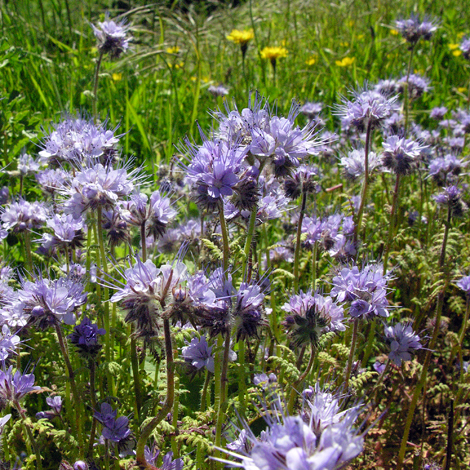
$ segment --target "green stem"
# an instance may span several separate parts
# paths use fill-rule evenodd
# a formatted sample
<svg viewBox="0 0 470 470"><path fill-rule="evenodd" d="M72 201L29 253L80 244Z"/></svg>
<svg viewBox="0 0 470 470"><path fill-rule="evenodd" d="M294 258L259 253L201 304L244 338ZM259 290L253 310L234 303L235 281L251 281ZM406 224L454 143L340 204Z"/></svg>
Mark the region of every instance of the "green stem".
<svg viewBox="0 0 470 470"><path fill-rule="evenodd" d="M17 399L13 400L13 404L17 410L23 422L24 427L26 430L30 444L33 448L36 455L37 470L42 470L42 463L40 449L34 437L30 428L27 423L27 418L24 411L21 407Z"/></svg>
<svg viewBox="0 0 470 470"><path fill-rule="evenodd" d="M76 429L78 434L79 452L80 458L83 454L83 441L81 419L81 398L78 393L75 381L75 374L71 364L60 326L56 324L55 329L57 334L60 347L66 366L68 374L73 397L73 401L75 410L75 419Z"/></svg>
<svg viewBox="0 0 470 470"><path fill-rule="evenodd" d="M31 249L31 245L30 232L25 230L24 234L25 248L26 256L26 260L28 271L28 277L31 279L33 275L33 267Z"/></svg>
<svg viewBox="0 0 470 470"><path fill-rule="evenodd" d="M204 412L206 408L206 405L207 393L210 382L211 373L206 369L205 374L205 381L204 383L202 392L201 397L200 412Z"/></svg>
<svg viewBox="0 0 470 470"><path fill-rule="evenodd" d="M354 319L352 338L351 341L350 352L348 360L346 373L345 376L345 382L344 391L347 392L352 368L352 364L357 340L359 321L358 317Z"/></svg>
<svg viewBox="0 0 470 470"><path fill-rule="evenodd" d="M138 357L137 352L137 342L134 336L131 336L130 349L131 347L131 364L133 376L134 387L134 391L136 399L135 404L136 402L136 406L137 416L140 420L140 414L142 406L142 396L140 384L139 365ZM132 328L133 331L133 325Z"/></svg>
<svg viewBox="0 0 470 470"><path fill-rule="evenodd" d="M140 234L142 250L142 262L146 263L145 262L147 259L147 255L146 236L146 224L145 222L141 225L140 230Z"/></svg>
<svg viewBox="0 0 470 470"><path fill-rule="evenodd" d="M246 388L245 365L245 343L243 339L238 342L239 364L239 379L238 377L239 385L239 394L240 412L243 417L246 407Z"/></svg>
<svg viewBox="0 0 470 470"><path fill-rule="evenodd" d="M98 60L96 66L94 78L94 86L93 91L92 106L94 120L98 118L97 112L97 108L98 94L97 96L98 91L99 73L104 53L102 52L101 52L98 58Z"/></svg>
<svg viewBox="0 0 470 470"><path fill-rule="evenodd" d="M311 348L311 354L306 368L304 372L300 376L298 380L294 383L291 389L289 398L288 407L288 415L292 415L295 403L295 399L298 394L297 388L303 382L310 372L314 363L315 359L315 347L312 343Z"/></svg>
<svg viewBox="0 0 470 470"><path fill-rule="evenodd" d="M111 362L111 337L110 324L109 299L109 288L104 284L103 293L103 298L100 299L104 307L104 327L106 332L105 335L105 354L107 363ZM99 244L101 267L105 275L105 279L109 279L108 270L108 265L105 250L102 222L102 207L98 205L97 212L97 232ZM115 396L114 385L113 387L114 381L110 372L108 370L107 376L108 386L111 394Z"/></svg>
<svg viewBox="0 0 470 470"><path fill-rule="evenodd" d="M365 141L364 156L364 179L361 193L361 197L360 206L358 211L354 233L354 240L357 242L360 229L361 229L362 220L367 194L369 179L369 166L368 161L370 146L372 123L370 119L367 125Z"/></svg>
<svg viewBox="0 0 470 470"><path fill-rule="evenodd" d="M219 211L221 231L222 231L223 249L223 269L226 277L229 264L230 251L229 249L228 232L227 225L225 219L223 204L220 204Z"/></svg>
<svg viewBox="0 0 470 470"><path fill-rule="evenodd" d="M301 243L302 225L306 205L307 193L302 187L302 194L301 205L298 223L296 237L296 242L294 260L294 273L293 271L294 279L294 294L298 292L299 284L299 268L301 247Z"/></svg>
<svg viewBox="0 0 470 470"><path fill-rule="evenodd" d="M145 458L144 451L145 445L151 434L157 426L167 415L172 409L174 401L175 380L174 379L174 365L170 325L168 318L163 320L165 343L167 378L167 395L164 403L157 415L143 428L138 440L136 448L136 461L139 466L150 469L152 468L147 462Z"/></svg>
<svg viewBox="0 0 470 470"><path fill-rule="evenodd" d="M89 359L90 381L90 392L92 407L93 411L97 411L96 401L95 378L95 363L93 359ZM97 420L93 415L92 427L91 427L89 444L87 454L87 458L91 459L93 455L93 451L95 436Z"/></svg>
<svg viewBox="0 0 470 470"><path fill-rule="evenodd" d="M258 208L256 205L252 210L250 216L248 228L247 237L245 241L244 252L244 257L242 265L242 276L247 277L246 268L249 257L255 228L256 219Z"/></svg>
<svg viewBox="0 0 470 470"><path fill-rule="evenodd" d="M392 205L390 219L390 223L387 242L384 255L383 256L383 274L385 275L387 269L388 263L389 254L392 247L395 233L396 217L397 206L399 193L400 183L400 174L396 174L396 177L394 191Z"/></svg>
<svg viewBox="0 0 470 470"><path fill-rule="evenodd" d="M314 243L313 251L312 264L312 291L315 292L316 287L317 267L318 248L318 244L316 240Z"/></svg>

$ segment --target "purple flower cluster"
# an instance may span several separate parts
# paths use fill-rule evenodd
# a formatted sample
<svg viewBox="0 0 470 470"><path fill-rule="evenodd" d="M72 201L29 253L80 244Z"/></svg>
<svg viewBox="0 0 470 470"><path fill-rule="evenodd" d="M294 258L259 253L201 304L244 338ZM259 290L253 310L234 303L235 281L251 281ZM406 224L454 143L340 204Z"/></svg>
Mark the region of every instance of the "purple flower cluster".
<svg viewBox="0 0 470 470"><path fill-rule="evenodd" d="M396 366L401 366L402 361L411 361L411 353L422 348L419 336L413 330L411 324L403 324L399 323L394 326L385 326L384 329L386 338L390 346L389 358Z"/></svg>
<svg viewBox="0 0 470 470"><path fill-rule="evenodd" d="M382 162L385 168L386 168L398 175L405 175L410 173L418 164L423 151L427 147L413 140L400 137L396 135L393 135L388 137L386 141L382 144L383 149L382 156Z"/></svg>
<svg viewBox="0 0 470 470"><path fill-rule="evenodd" d="M110 20L107 14L104 22L98 22L98 26L92 25L93 31L98 42L98 49L101 54L108 54L114 58L118 58L122 53L127 51L129 47L129 42L130 38L128 32L129 28L125 21L116 22L112 20Z"/></svg>
<svg viewBox="0 0 470 470"><path fill-rule="evenodd" d="M13 366L10 366L7 370L4 368L0 369L0 397L10 402L18 402L29 393L39 389L39 386L34 386L35 377L34 374L21 373L18 369L13 375Z"/></svg>
<svg viewBox="0 0 470 470"><path fill-rule="evenodd" d="M12 231L18 233L40 228L44 225L47 219L47 210L45 205L41 202L31 202L21 199L17 202L14 202L2 209L0 218L2 222L2 226L5 231Z"/></svg>
<svg viewBox="0 0 470 470"><path fill-rule="evenodd" d="M92 323L88 317L84 317L79 325L75 325L73 333L68 336L69 341L76 346L81 354L85 356L94 356L98 353L102 346L98 343L99 335L105 335L105 330Z"/></svg>
<svg viewBox="0 0 470 470"><path fill-rule="evenodd" d="M422 20L416 15L412 15L409 19L404 19L396 20L395 27L406 41L412 44L416 44L419 39L428 40L429 41L438 27L437 22L426 17Z"/></svg>
<svg viewBox="0 0 470 470"><path fill-rule="evenodd" d="M372 318L376 316L389 317L387 296L387 285L390 278L389 274L383 275L383 268L381 264L368 264L361 270L356 266L349 268L343 268L338 275L333 278L333 287L331 291L331 296L336 297L339 302L350 302L349 315L354 318Z"/></svg>
<svg viewBox="0 0 470 470"><path fill-rule="evenodd" d="M102 164L106 165L114 160L117 155L117 146L120 136L115 135L117 128L111 130L106 128L107 122L97 125L91 120L85 118L85 116L78 115L74 116L70 115L57 123L53 123L53 130L45 136L41 145L42 149L39 153L41 163L56 166L60 166L67 162L72 163L83 162L89 159L98 159Z"/></svg>
<svg viewBox="0 0 470 470"><path fill-rule="evenodd" d="M277 410L269 413L265 417L268 427L258 438L245 422L236 446L232 442L231 449L237 450L223 450L229 455L236 458L241 462L218 459L231 467L239 467L248 470L276 470L285 469L308 470L318 469L329 470L336 470L343 467L363 451L363 436L358 434L353 426L361 410L360 405L341 412L339 404L339 398L323 392L316 387L312 392L316 395L308 400L307 418L303 419L299 416L281 416Z"/></svg>

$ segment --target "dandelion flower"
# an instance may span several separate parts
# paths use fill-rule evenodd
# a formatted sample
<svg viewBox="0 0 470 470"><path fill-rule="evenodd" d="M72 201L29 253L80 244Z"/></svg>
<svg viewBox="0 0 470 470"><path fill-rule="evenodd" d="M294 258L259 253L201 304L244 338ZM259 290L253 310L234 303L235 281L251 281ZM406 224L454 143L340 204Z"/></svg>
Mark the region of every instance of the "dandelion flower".
<svg viewBox="0 0 470 470"><path fill-rule="evenodd" d="M343 67L347 67L351 65L355 62L355 58L345 57L341 60L339 60L335 62L337 66Z"/></svg>
<svg viewBox="0 0 470 470"><path fill-rule="evenodd" d="M287 49L283 47L266 47L260 52L262 60L263 59L269 59L273 67L275 70L277 58L278 59L287 57L288 53Z"/></svg>

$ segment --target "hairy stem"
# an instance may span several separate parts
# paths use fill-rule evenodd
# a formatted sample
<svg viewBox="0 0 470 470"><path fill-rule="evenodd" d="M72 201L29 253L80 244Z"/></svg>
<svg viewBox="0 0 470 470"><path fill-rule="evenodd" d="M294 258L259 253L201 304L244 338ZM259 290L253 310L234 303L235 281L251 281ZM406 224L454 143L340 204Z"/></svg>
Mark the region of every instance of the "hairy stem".
<svg viewBox="0 0 470 470"><path fill-rule="evenodd" d="M357 340L359 321L358 317L354 319L352 338L351 343L350 350L345 377L345 381L344 388L345 392L347 392L351 373L354 354Z"/></svg>
<svg viewBox="0 0 470 470"><path fill-rule="evenodd" d="M301 205L298 223L296 236L296 240L294 260L294 269L293 273L294 277L294 294L298 292L299 284L299 265L300 261L301 243L302 225L306 204L307 192L302 189L302 194Z"/></svg>
<svg viewBox="0 0 470 470"><path fill-rule="evenodd" d="M174 391L175 385L173 352L169 319L163 319L165 343L167 377L167 395L164 403L157 416L144 426L137 442L136 451L136 461L139 466L144 469L149 469L153 468L147 463L144 453L145 444L153 431L157 426L168 414L172 409L174 401Z"/></svg>
<svg viewBox="0 0 470 470"><path fill-rule="evenodd" d="M17 410L23 422L24 427L28 436L28 439L32 448L33 448L36 456L36 462L37 470L42 470L42 463L40 449L34 437L30 428L27 423L27 418L24 411L18 401L17 399L13 400L13 404Z"/></svg>
<svg viewBox="0 0 470 470"><path fill-rule="evenodd" d="M93 116L96 120L98 116L97 113L98 89L99 75L99 73L103 57L103 52L101 52L98 58L96 65L95 73L94 78L94 84L93 93L92 104Z"/></svg>

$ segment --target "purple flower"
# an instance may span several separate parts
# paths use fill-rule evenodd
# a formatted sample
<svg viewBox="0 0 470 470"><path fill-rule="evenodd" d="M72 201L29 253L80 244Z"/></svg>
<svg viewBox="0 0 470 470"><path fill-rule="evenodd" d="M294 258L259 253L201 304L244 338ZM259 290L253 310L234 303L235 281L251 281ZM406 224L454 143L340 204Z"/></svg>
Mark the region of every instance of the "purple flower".
<svg viewBox="0 0 470 470"><path fill-rule="evenodd" d="M323 108L323 104L319 102L307 102L300 108L299 112L307 117L311 121L316 119L321 112Z"/></svg>
<svg viewBox="0 0 470 470"><path fill-rule="evenodd" d="M293 295L288 302L281 307L288 314L282 324L287 329L288 335L296 347L302 346L308 344L316 346L322 334L328 331L344 331L343 318L343 307L335 303L330 296L324 296L318 293L312 293L310 290L305 293L301 291L298 295Z"/></svg>
<svg viewBox="0 0 470 470"><path fill-rule="evenodd" d="M418 98L430 89L429 88L430 80L418 74L411 74L408 76L404 76L400 78L398 82L400 86L400 92L404 92L405 85L407 82L408 92L409 98L413 100Z"/></svg>
<svg viewBox="0 0 470 470"><path fill-rule="evenodd" d="M21 342L20 337L15 334L12 334L8 325L4 324L2 327L0 338L0 360L3 364L7 358L12 354L16 354L16 350Z"/></svg>
<svg viewBox="0 0 470 470"><path fill-rule="evenodd" d="M363 148L355 149L349 152L347 156L343 156L340 161L340 165L344 167L344 172L345 176L351 179L355 179L363 176L365 172L365 153ZM380 168L380 164L381 162L379 156L373 152L368 152L368 169L370 174L376 169Z"/></svg>
<svg viewBox="0 0 470 470"><path fill-rule="evenodd" d="M60 415L62 407L63 401L62 403L62 398L58 395L46 398L46 402L52 410L46 411L36 413L36 419L46 419L51 420L55 417Z"/></svg>
<svg viewBox="0 0 470 470"><path fill-rule="evenodd" d="M291 173L292 170L300 165L300 161L306 157L317 153L316 147L320 145L321 142L315 138L314 126L310 124L301 129L299 126L295 126L295 119L299 112L299 105L293 102L289 113L288 118L273 116L263 129L254 127L251 132L252 137L252 141L249 149L252 155L256 156L261 161L268 159L273 163L275 176L285 176Z"/></svg>
<svg viewBox="0 0 470 470"><path fill-rule="evenodd" d="M437 195L433 196L437 204L449 207L452 211L452 215L455 217L460 217L463 213L466 208L463 203L461 199L461 191L456 185L444 187L442 192Z"/></svg>
<svg viewBox="0 0 470 470"><path fill-rule="evenodd" d="M141 177L139 168L129 171L132 161L119 168L115 169L109 166L104 166L100 163L94 164L90 162L86 167L76 173L75 177L72 180L69 187L62 189L62 194L68 198L64 205L64 212L71 214L78 219L85 210L94 210L100 207L107 210L111 209L122 199L130 194Z"/></svg>
<svg viewBox="0 0 470 470"><path fill-rule="evenodd" d="M110 130L106 128L107 122L97 125L92 120L80 115L73 116L69 115L57 123L53 123L53 129L49 134L45 136L41 144L42 149L39 153L41 163L45 163L55 166L60 166L65 162L83 162L90 158L99 160L102 164L107 165L115 160L117 153L117 145L120 136L115 136L116 129Z"/></svg>
<svg viewBox="0 0 470 470"><path fill-rule="evenodd" d="M408 19L404 19L396 20L395 27L406 41L412 44L416 44L420 38L426 40L430 40L435 31L437 30L438 26L437 22L426 17L421 21L418 15L413 15Z"/></svg>
<svg viewBox="0 0 470 470"><path fill-rule="evenodd" d="M468 296L470 296L470 276L464 276L456 283L459 288L463 290L466 294Z"/></svg>
<svg viewBox="0 0 470 470"><path fill-rule="evenodd" d="M84 317L79 325L75 325L73 333L68 336L69 341L76 346L83 355L88 356L95 356L102 347L98 342L99 336L106 334L105 330L92 323L88 317Z"/></svg>
<svg viewBox="0 0 470 470"><path fill-rule="evenodd" d="M163 456L163 465L159 467L162 470L183 470L184 461L180 458L173 460L173 453L174 452L170 451ZM157 464L157 459L160 454L160 450L157 448L155 442L151 447L145 446L144 453L145 458L148 464L155 465Z"/></svg>
<svg viewBox="0 0 470 470"><path fill-rule="evenodd" d="M468 37L464 37L460 45L460 49L462 52L463 57L468 60L470 60L470 38Z"/></svg>
<svg viewBox="0 0 470 470"><path fill-rule="evenodd" d="M212 354L212 347L208 346L205 335L200 337L202 338L194 337L189 345L182 348L182 355L185 361L189 363L193 366L198 370L204 367L206 367L208 371L214 373L214 358Z"/></svg>
<svg viewBox="0 0 470 470"><path fill-rule="evenodd" d="M23 177L27 175L36 173L39 169L39 163L32 157L28 154L24 153L18 158L18 170Z"/></svg>
<svg viewBox="0 0 470 470"><path fill-rule="evenodd" d="M447 112L448 110L447 108L443 106L444 107L435 107L431 110L430 117L433 119L437 120L441 120Z"/></svg>
<svg viewBox="0 0 470 470"><path fill-rule="evenodd" d="M125 21L116 22L109 19L109 15L107 14L104 22L98 22L98 27L92 24L93 31L98 41L98 49L101 54L105 54L108 53L112 58L117 58L124 52L128 50L130 38L128 32L129 26L127 26Z"/></svg>
<svg viewBox="0 0 470 470"><path fill-rule="evenodd" d="M130 452L131 445L133 444L134 438L130 429L129 428L129 421L128 417L124 416L117 417L117 410L115 410L107 403L101 403L100 412L95 412L94 417L103 425L102 438L114 444L118 448L119 452L128 455Z"/></svg>
<svg viewBox="0 0 470 470"><path fill-rule="evenodd" d="M384 166L398 175L405 175L411 172L418 162L426 146L422 145L414 140L404 138L394 135L393 136L389 136L383 144L382 162Z"/></svg>
<svg viewBox="0 0 470 470"><path fill-rule="evenodd" d="M360 412L360 405L344 411L339 411L338 398L327 395L318 398L316 405L312 403L310 414L306 409L307 419L303 419L299 416L282 416L278 410L273 410L266 414L267 428L259 438L255 436L247 423L243 422L244 428L240 434L240 442L224 452L242 461L236 462L219 459L231 467L240 467L252 470L285 470L289 469L304 470L320 469L325 470L335 470L341 468L359 454L363 448L363 436L358 434L353 425ZM316 394L321 393L315 389Z"/></svg>
<svg viewBox="0 0 470 470"><path fill-rule="evenodd" d="M14 202L10 204L1 211L1 218L4 230L11 230L15 233L29 231L39 228L46 222L47 214L45 205L41 202L28 202L22 199L17 202Z"/></svg>
<svg viewBox="0 0 470 470"><path fill-rule="evenodd" d="M8 370L0 369L0 397L1 397L8 401L19 401L30 392L40 389L40 386L34 386L35 377L34 374L22 374L18 369L13 375L13 366L10 366Z"/></svg>
<svg viewBox="0 0 470 470"><path fill-rule="evenodd" d="M411 360L411 353L422 348L419 337L412 329L411 323L405 324L398 323L396 326L384 326L386 338L389 343L391 351L388 357L396 366L401 366L402 361L407 361Z"/></svg>
<svg viewBox="0 0 470 470"><path fill-rule="evenodd" d="M210 93L215 97L221 97L225 96L229 94L229 92L228 88L221 84L217 86L213 85L209 86L208 91Z"/></svg>
<svg viewBox="0 0 470 470"><path fill-rule="evenodd" d="M3 205L7 203L9 198L9 188L6 186L4 186L0 188L0 205Z"/></svg>
<svg viewBox="0 0 470 470"><path fill-rule="evenodd" d="M135 321L142 334L146 334L154 331L157 327L157 321L159 317L159 313L162 307L170 297L174 288L186 280L187 273L187 269L183 262L177 260L171 265L163 265L158 269L150 259L144 263L136 256L134 266L127 269L122 274L123 280L122 287L112 285L112 287L118 291L110 298L111 302L121 302L122 308L128 312L125 319L126 322Z"/></svg>
<svg viewBox="0 0 470 470"><path fill-rule="evenodd" d="M43 237L37 241L42 243L42 247L41 252L49 254L56 248L65 252L68 257L69 249L82 248L85 239L83 233L84 223L81 217L75 219L71 214L67 215L59 215L55 214L53 218L47 219L46 223L48 227L52 229L54 233L52 235L47 233L43 234Z"/></svg>
<svg viewBox="0 0 470 470"><path fill-rule="evenodd" d="M284 187L287 198L288 197L295 200L301 195L301 192L310 193L321 190L317 182L319 179L319 171L317 167L303 164L292 171L291 175L286 178L284 182Z"/></svg>
<svg viewBox="0 0 470 470"><path fill-rule="evenodd" d="M343 118L347 122L359 127L363 127L368 123L374 127L376 127L391 115L396 109L397 96L392 96L386 95L373 90L369 90L365 87L351 93L353 97L352 102L344 97L342 99L343 104L336 106L336 113Z"/></svg>
<svg viewBox="0 0 470 470"><path fill-rule="evenodd" d="M230 145L223 141L208 140L201 131L201 135L204 141L201 147L196 147L186 140L186 149L190 156L191 160L190 164L184 167L187 173L187 178L192 185L195 192L197 202L204 207L215 209L221 201L222 197L232 195L236 184L240 181L242 165L242 162L246 154L246 150L241 149L237 144Z"/></svg>
<svg viewBox="0 0 470 470"><path fill-rule="evenodd" d="M83 292L84 288L83 284L74 280L71 277L52 280L40 277L33 281L22 280L22 289L18 291L18 297L19 305L23 312L29 315L29 324L35 325L42 330L53 325L57 325L63 322L69 325L74 324L76 320L75 313L76 309L87 301L87 293Z"/></svg>
<svg viewBox="0 0 470 470"><path fill-rule="evenodd" d="M388 310L387 291L386 287L389 279L389 274L383 275L383 267L379 264L368 264L360 272L357 266L350 268L343 268L338 275L333 278L333 288L330 293L332 297L336 297L339 302L346 301L351 302L349 314L354 318L364 317L369 318L376 316L388 317L389 313Z"/></svg>
<svg viewBox="0 0 470 470"><path fill-rule="evenodd" d="M50 169L42 171L36 174L36 179L40 186L43 191L53 196L63 187L68 177L67 173L61 169Z"/></svg>

